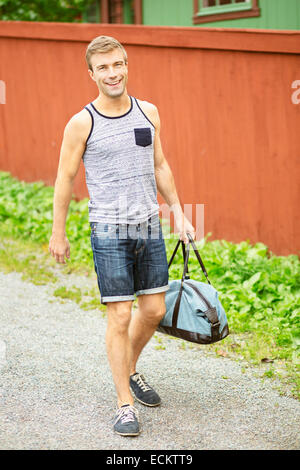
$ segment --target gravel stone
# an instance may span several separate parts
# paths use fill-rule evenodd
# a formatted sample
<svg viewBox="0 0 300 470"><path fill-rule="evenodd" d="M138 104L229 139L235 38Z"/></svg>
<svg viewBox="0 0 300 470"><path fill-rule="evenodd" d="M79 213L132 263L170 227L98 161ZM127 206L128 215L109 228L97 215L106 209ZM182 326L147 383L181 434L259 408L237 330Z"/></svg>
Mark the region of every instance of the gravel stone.
<svg viewBox="0 0 300 470"><path fill-rule="evenodd" d="M112 424L116 406L116 396L106 355L105 342L106 320L98 310L82 311L75 302L69 301L62 303L52 295L53 285L39 286L22 281L19 273L0 274L0 449L63 450L93 449L108 450L163 450L226 449L243 450L247 449L284 450L299 449L300 402L292 398L282 396L272 388L271 382L256 377L250 368L243 373L240 364L227 358L213 356L205 351L205 346L200 349L179 347L182 342L157 333L162 343L153 337L145 348L139 360L138 371L143 373L162 398L162 406L148 409L136 401L135 406L139 410L142 432L138 438L124 438L113 433ZM83 277L70 275L69 284L85 287L85 283L91 282ZM159 349L161 343L165 349Z"/></svg>

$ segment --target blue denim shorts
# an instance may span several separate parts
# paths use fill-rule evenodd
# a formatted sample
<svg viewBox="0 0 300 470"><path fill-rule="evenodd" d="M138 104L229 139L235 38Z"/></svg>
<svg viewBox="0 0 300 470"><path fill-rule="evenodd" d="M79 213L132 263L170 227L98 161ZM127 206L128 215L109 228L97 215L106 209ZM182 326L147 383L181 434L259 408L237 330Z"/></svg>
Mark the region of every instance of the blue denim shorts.
<svg viewBox="0 0 300 470"><path fill-rule="evenodd" d="M136 295L160 293L169 289L168 280L168 265L165 246L159 217L157 216L137 225L127 224L115 224L95 222L91 222L91 242L95 267L102 304L110 302L134 300Z"/></svg>

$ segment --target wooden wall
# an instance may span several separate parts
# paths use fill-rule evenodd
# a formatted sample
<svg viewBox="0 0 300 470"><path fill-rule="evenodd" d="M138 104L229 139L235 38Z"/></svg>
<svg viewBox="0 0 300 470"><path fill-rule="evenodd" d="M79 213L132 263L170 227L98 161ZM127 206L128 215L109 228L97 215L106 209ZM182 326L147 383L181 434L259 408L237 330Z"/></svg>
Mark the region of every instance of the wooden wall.
<svg viewBox="0 0 300 470"><path fill-rule="evenodd" d="M292 102L292 83L299 78L300 32L288 31L161 27L119 25L7 22L0 22L0 79L6 84L6 104L0 104L0 168L26 181L42 180L51 185L55 182L60 146L64 127L69 118L97 96L97 88L88 75L84 56L87 43L97 35L106 34L117 38L125 45L129 58L129 94L157 104L161 116L163 148L174 174L181 201L186 204L204 204L204 233L212 232L212 239L225 239L235 242L247 239L266 243L272 251L278 254L297 253L300 248L299 195L300 119L300 104ZM75 185L75 193L79 198L87 196L82 166Z"/></svg>
<svg viewBox="0 0 300 470"><path fill-rule="evenodd" d="M214 27L221 28L251 28L268 29L291 30L300 30L300 4L299 0L258 0L258 5L260 9L260 15L257 17L247 17L235 19L211 20L194 26L208 28ZM194 5L195 0L143 0L143 25L182 26L193 26ZM201 2L197 0L198 6Z"/></svg>

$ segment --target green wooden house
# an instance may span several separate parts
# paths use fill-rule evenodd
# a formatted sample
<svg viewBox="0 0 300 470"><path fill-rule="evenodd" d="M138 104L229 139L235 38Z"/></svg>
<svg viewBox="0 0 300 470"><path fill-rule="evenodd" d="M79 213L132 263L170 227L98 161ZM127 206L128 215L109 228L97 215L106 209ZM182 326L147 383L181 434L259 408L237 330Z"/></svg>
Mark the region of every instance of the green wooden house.
<svg viewBox="0 0 300 470"><path fill-rule="evenodd" d="M300 0L95 0L86 10L82 21L90 22L137 24L159 26L204 27L237 28L247 28L285 30L300 30Z"/></svg>

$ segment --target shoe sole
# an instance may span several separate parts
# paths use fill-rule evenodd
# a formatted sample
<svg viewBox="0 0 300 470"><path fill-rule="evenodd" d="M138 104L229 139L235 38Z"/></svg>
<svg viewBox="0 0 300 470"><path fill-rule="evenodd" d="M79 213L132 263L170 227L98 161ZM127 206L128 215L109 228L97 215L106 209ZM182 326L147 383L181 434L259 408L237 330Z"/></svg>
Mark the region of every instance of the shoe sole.
<svg viewBox="0 0 300 470"><path fill-rule="evenodd" d="M160 402L155 404L151 404L144 402L135 395L133 389L131 389L132 393L133 393L136 400L142 404L149 407L155 407L160 405L161 404L161 400Z"/></svg>
<svg viewBox="0 0 300 470"><path fill-rule="evenodd" d="M138 436L140 433L140 431L136 433L121 433L117 431L114 431L115 433L121 436L125 436L123 437L130 436Z"/></svg>

